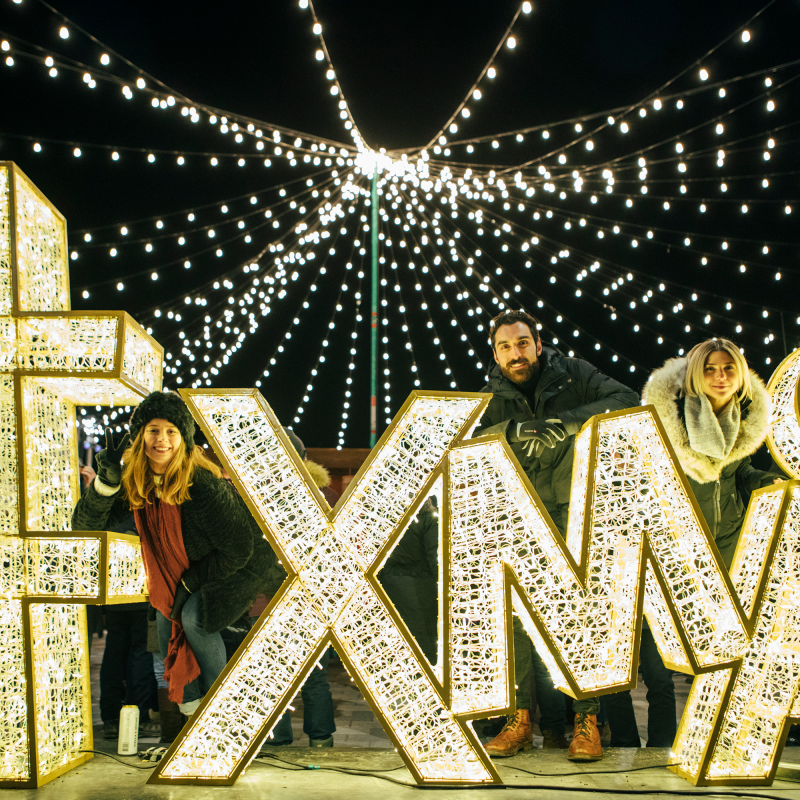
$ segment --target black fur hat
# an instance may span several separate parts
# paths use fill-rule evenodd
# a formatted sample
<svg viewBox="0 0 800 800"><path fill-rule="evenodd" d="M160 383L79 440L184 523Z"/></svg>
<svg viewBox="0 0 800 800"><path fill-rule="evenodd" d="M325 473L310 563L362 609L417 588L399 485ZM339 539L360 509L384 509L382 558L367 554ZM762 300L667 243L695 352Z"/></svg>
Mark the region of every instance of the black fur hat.
<svg viewBox="0 0 800 800"><path fill-rule="evenodd" d="M193 451L195 444L194 440L195 426L192 416L183 400L176 393L155 391L148 395L134 411L129 422L129 428L131 439L135 439L139 432L153 419L164 419L175 425L178 429L184 442L188 455Z"/></svg>

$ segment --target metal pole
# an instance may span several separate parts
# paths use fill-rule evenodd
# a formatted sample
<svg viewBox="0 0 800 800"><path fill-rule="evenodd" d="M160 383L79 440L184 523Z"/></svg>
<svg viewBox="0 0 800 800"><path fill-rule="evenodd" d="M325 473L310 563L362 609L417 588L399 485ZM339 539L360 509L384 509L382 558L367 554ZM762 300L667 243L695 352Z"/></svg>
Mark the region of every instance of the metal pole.
<svg viewBox="0 0 800 800"><path fill-rule="evenodd" d="M780 311L783 344L784 354L785 358L788 354L788 349L786 337L784 318L784 313Z"/></svg>
<svg viewBox="0 0 800 800"><path fill-rule="evenodd" d="M371 369L370 448L374 448L377 437L377 395L378 373L378 193L377 188L378 172L377 166L373 172L371 190L371 332Z"/></svg>

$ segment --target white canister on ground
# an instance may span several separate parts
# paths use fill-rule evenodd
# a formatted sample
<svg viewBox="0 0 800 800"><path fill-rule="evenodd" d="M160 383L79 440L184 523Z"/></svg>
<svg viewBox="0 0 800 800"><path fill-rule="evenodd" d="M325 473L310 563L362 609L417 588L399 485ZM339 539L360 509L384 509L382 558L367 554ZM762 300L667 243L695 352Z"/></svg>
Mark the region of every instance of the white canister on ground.
<svg viewBox="0 0 800 800"><path fill-rule="evenodd" d="M137 754L138 740L139 716L139 708L134 705L122 706L119 723L118 754L123 755L133 755Z"/></svg>

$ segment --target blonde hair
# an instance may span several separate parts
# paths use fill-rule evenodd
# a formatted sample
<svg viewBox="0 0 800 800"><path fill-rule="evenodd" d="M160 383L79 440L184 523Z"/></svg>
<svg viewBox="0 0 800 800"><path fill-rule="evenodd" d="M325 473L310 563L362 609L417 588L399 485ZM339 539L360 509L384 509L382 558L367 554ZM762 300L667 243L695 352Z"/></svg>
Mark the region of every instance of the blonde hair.
<svg viewBox="0 0 800 800"><path fill-rule="evenodd" d="M704 370L709 357L715 352L723 352L729 355L734 363L738 374L739 384L736 395L738 401L741 402L745 399L752 399L752 387L749 368L745 359L737 346L729 340L724 338L713 338L695 345L686 356L686 372L682 389L683 396L696 397L705 394L704 385Z"/></svg>
<svg viewBox="0 0 800 800"><path fill-rule="evenodd" d="M122 484L127 495L132 510L141 509L147 504L152 503L156 497L169 504L178 505L190 499L189 490L193 483L195 470L199 468L206 469L219 478L223 477L220 468L206 457L201 447L195 445L190 455L184 446L180 446L161 477L161 482L157 488L152 469L144 448L144 426L124 453L123 459Z"/></svg>

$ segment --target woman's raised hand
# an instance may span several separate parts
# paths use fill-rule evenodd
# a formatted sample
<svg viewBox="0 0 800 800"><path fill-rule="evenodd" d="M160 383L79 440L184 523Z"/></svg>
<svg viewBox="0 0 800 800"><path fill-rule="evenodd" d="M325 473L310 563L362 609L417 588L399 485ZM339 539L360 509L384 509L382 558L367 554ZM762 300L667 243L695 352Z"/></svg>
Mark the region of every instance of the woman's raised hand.
<svg viewBox="0 0 800 800"><path fill-rule="evenodd" d="M96 457L97 474L101 482L106 485L112 487L118 486L121 481L121 462L122 456L130 440L130 436L127 432L116 446L111 431L106 429L106 448L98 453Z"/></svg>

